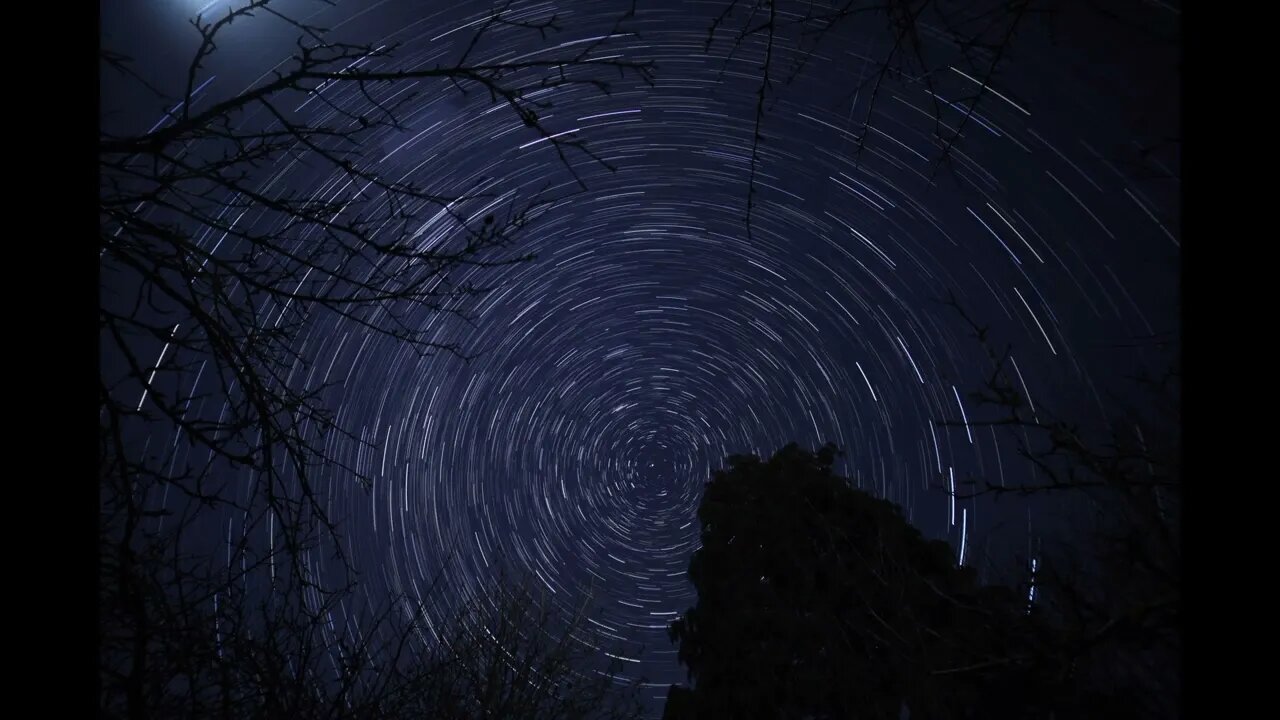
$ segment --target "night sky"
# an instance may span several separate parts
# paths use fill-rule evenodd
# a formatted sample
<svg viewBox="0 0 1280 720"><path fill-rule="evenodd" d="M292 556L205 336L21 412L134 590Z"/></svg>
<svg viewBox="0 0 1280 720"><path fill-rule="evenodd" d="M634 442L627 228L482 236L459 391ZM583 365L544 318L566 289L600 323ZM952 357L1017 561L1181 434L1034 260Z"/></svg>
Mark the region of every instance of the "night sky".
<svg viewBox="0 0 1280 720"><path fill-rule="evenodd" d="M340 423L377 450L337 439L329 450L376 479L370 492L333 471L322 479L367 592L421 592L447 558L447 583L461 596L492 578L503 563L534 575L567 610L593 590L599 627L618 638L628 677L647 677L653 699L684 678L665 626L694 601L685 571L698 536L695 508L710 471L730 452L771 453L783 444L835 442L847 452L840 469L864 488L898 503L926 534L951 540L966 562L1026 555L1039 534L1040 511L1008 500L951 502L945 490L952 478L1024 478L1028 468L991 428L935 427L976 412L967 399L990 367L955 311L935 301L950 289L999 342L1011 342L1018 376L1034 403L1083 417L1099 417L1123 373L1164 360L1151 340L1176 331L1180 237L1178 145L1160 142L1179 136L1177 46L1081 9L1062 8L1052 30L1040 16L1028 18L955 146L953 170L933 171L931 101L921 83L888 78L876 102L869 141L855 159L856 139L871 93L856 90L890 40L880 25L865 23L825 43L794 82L775 88L764 123L750 238L743 225L763 36L751 39L727 62L729 30L705 52L708 25L723 3L641 0L638 15L605 45L609 53L655 61L655 85L619 79L610 97L586 88L557 91L543 121L554 132L574 132L616 172L579 155L570 159L588 189L581 190L550 145L479 92L463 97L447 83L425 83L403 119L409 130L381 134L370 156L391 173L410 173L443 192L483 185L508 198L559 194L520 239L534 262L475 272L475 280L496 288L473 305L471 324L425 311L411 322L480 355L467 363L446 353L428 358L331 316L317 316L300 339ZM366 43L402 43L394 62L410 65L456 57L488 3L342 2L321 12L325 24ZM104 3L102 25L106 42L134 54L158 83L174 82L196 38L185 18L225 2ZM237 92L288 55L295 34L267 17L234 30L203 79L202 101ZM606 34L629 3L567 0L513 5L532 19L557 13L565 29L542 42L536 32L504 28L486 51L507 58ZM945 123L958 124L977 87L972 70L958 65L934 77ZM103 121L146 130L162 109L106 84L102 106L120 111ZM1135 3L1130 17L1144 28L1176 28L1179 11L1164 3ZM261 171L301 189L324 190L335 178L288 170L284 161ZM344 89L327 100L353 110L364 100ZM795 59L793 38L779 38L778 58ZM154 425L139 442L175 442ZM315 6L296 0L281 5L306 15ZM445 232L446 224L426 222L422 237ZM318 101L302 112L332 112Z"/></svg>

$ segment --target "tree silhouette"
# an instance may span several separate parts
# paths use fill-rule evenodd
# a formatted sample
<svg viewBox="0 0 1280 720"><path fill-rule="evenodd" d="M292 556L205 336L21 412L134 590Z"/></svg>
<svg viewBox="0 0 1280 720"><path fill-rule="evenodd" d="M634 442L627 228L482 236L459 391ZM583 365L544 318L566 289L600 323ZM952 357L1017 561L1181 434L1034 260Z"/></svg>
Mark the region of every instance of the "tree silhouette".
<svg viewBox="0 0 1280 720"><path fill-rule="evenodd" d="M548 35L562 30L558 17L508 19L506 6L491 12L454 62L408 65L396 61L396 47L333 40L325 29L287 15L268 0L251 0L216 21L193 20L201 40L177 92L156 88L120 53L103 49L102 66L145 88L165 110L163 122L143 133L103 130L99 140L101 411L103 473L122 529L137 525L139 495L156 486L206 504L232 504L218 483L225 465L259 474L251 511L272 513L294 555L305 542L292 531L329 523L311 479L317 465L341 471L367 486L371 478L331 450L333 435L368 444L344 430L322 398L331 381L315 372L314 357L298 342L303 327L327 315L425 354L444 350L465 357L465 348L437 337L427 318L431 313L465 316L470 302L486 290L467 275L471 270L530 259L509 249L553 197L520 198L488 181L462 191L441 191L384 166L375 140L380 132L406 129L401 119L418 96L414 83L433 83L506 107L528 131L545 139L572 173L571 152L599 160L578 136L556 132L544 124L547 89L609 92L613 80L650 81L650 65L603 52L609 37L516 61L497 61L488 40L497 29ZM294 56L241 93L199 101L196 94L223 33L254 15L282 24L299 35ZM205 466L173 467L174 456L138 451L133 435L169 427L192 446L209 452ZM296 175L330 178L326 184L300 189L276 172L276 162L292 162ZM104 118L109 114L119 93L104 93ZM314 102L325 111L307 114L292 109Z"/></svg>
<svg viewBox="0 0 1280 720"><path fill-rule="evenodd" d="M1055 663L1070 675L1079 695L1116 717L1174 718L1180 715L1182 537L1181 374L1176 360L1157 373L1145 369L1127 378L1129 393L1107 392L1107 416L1089 423L1061 412L1042 398L1035 401L1011 362L1012 345L997 350L988 327L974 320L952 292L939 301L951 307L967 325L989 362L989 373L981 386L969 394L975 410L972 418L940 421L940 426L989 426L1006 435L1032 470L1021 479L1001 483L985 477L958 479L954 497L1052 497L1074 530L1068 539L1052 541L1032 559L1037 613L1056 628L1056 640L1041 649L1056 655ZM1163 333L1120 345L1177 349L1177 333ZM1082 701L1074 709L1087 717L1089 710Z"/></svg>
<svg viewBox="0 0 1280 720"><path fill-rule="evenodd" d="M588 42L557 44L552 37L564 29L557 14L509 13L510 2L484 14L452 57L429 61L400 59L395 44L351 42L267 0L246 0L217 20L193 19L199 42L179 83L167 88L122 52L102 48L102 126L98 143L100 238L100 673L103 709L120 718L203 716L207 707L226 717L271 717L270 702L287 694L273 679L288 676L302 698L324 685L307 676L320 664L339 662L370 668L381 659L350 652L373 640L352 635L315 641L355 583L317 474L369 486L374 480L351 459L372 445L342 425L325 396L332 385L306 332L322 320L426 354L445 351L466 358L468 349L436 334L431 318L462 317L485 290L475 271L530 259L512 249L523 231L563 195L521 194L488 178L467 187L438 187L386 162L380 143L387 132L403 132L424 86L435 84L471 104L492 104L557 154L568 174L584 159L609 166L577 136L547 125L549 90L609 93L614 82L649 83L651 65L629 59L610 45L632 13L621 13L613 31ZM213 58L228 33L254 17L294 33L293 55L238 93L204 92ZM499 33L532 33L548 40L546 50L516 59L502 56ZM154 101L162 119L148 131L116 119L139 94ZM322 713L303 708L289 717L346 716L347 699ZM209 700L208 693L231 693L238 688L260 690L261 698ZM314 558L332 554L340 581L322 577ZM362 676L342 666L329 676L334 683Z"/></svg>
<svg viewBox="0 0 1280 720"><path fill-rule="evenodd" d="M103 654L132 664L132 673L114 674L110 662L102 679L100 703L103 718L362 718L392 720L419 718L545 720L639 720L638 684L619 681L619 662L601 668L597 647L609 647L611 641L585 623L589 608L585 603L567 616L527 583L495 583L451 610L430 611L419 598L402 597L358 611L350 594L316 594L310 602L298 593L255 593L249 575L185 577L176 584L170 571L191 573L190 565L153 562L143 566L158 587L138 595L151 624L140 633L129 612L121 612L109 585L100 605ZM438 598L440 575L425 596ZM140 649L131 646L141 636L147 641Z"/></svg>
<svg viewBox="0 0 1280 720"><path fill-rule="evenodd" d="M701 545L690 562L689 577L698 593L698 603L671 626L671 637L679 643L679 659L688 669L693 688L672 687L665 716L669 718L898 718L905 707L916 718L1024 717L1052 698L1052 669L1045 666L1035 644L1043 635L1031 627L1037 622L1011 588L980 586L972 569L958 566L948 543L926 540L891 503L863 493L832 472L836 449L829 445L812 454L792 444L765 461L736 455L708 482L698 514L702 526Z"/></svg>

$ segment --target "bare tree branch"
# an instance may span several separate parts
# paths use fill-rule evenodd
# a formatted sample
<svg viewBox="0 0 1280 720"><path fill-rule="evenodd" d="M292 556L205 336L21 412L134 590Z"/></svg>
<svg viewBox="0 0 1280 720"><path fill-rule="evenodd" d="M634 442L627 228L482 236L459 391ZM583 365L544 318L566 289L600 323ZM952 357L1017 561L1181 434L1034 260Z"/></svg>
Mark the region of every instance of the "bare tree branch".
<svg viewBox="0 0 1280 720"><path fill-rule="evenodd" d="M393 703L428 716L451 716L446 709L412 705L424 670L395 670L399 658L413 668L432 653L401 635L388 655L373 643L383 619L367 617L369 635L346 638L330 633L330 623L356 582L328 501L327 485L336 477L368 488L376 479L359 459L373 442L342 423L326 402L335 383L318 363L309 333L321 320L407 347L422 356L446 351L466 360L468 351L426 318L472 319L469 311L488 289L476 272L532 259L514 249L522 234L557 198L541 194L521 198L491 178L441 191L387 163L377 141L381 133L405 129L424 82L502 107L555 151L565 171L586 187L577 167L583 159L612 169L582 138L546 125L549 90L608 94L616 82L652 83L653 65L610 51L635 11L623 13L607 36L503 61L489 39L496 30L532 33L545 40L565 30L557 15L516 16L510 0L486 14L454 64L409 64L398 59L396 46L345 42L269 0L246 0L217 19L191 21L200 39L175 93L146 80L126 54L103 49L101 64L164 102L161 122L146 132L104 131L99 136L101 305L100 447L104 625L113 634L101 652L104 703L121 717L270 716L317 717L400 717L383 711ZM277 23L298 34L292 57L259 82L229 97L203 91L221 39L245 22ZM314 564L324 551L347 577L336 583ZM568 660L542 666L543 656L530 664L567 679ZM208 546L225 533L225 558ZM296 177L325 178L313 187L302 187Z"/></svg>

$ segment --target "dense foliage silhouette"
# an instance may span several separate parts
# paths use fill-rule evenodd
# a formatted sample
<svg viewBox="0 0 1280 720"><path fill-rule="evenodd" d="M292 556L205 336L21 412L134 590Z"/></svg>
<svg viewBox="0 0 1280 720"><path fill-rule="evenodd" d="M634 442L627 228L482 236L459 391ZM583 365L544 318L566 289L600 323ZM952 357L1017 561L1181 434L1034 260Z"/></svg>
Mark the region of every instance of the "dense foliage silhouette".
<svg viewBox="0 0 1280 720"><path fill-rule="evenodd" d="M1011 588L979 585L972 569L959 566L948 543L927 539L906 521L897 506L858 490L831 470L837 451L832 445L811 453L791 444L764 461L752 456L733 456L706 486L699 512L702 545L690 561L689 576L698 594L697 604L672 625L671 632L694 686L670 688L665 718L895 718L985 718L1046 716L1052 702L1064 689L1054 679L1065 676L1038 644L1053 635Z"/></svg>

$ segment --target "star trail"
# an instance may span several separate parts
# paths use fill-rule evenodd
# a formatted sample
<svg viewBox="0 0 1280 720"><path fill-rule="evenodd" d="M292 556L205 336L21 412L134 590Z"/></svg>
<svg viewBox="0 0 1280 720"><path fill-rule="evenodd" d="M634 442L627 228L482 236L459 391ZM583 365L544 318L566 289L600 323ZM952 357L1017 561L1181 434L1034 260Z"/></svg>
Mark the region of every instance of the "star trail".
<svg viewBox="0 0 1280 720"><path fill-rule="evenodd" d="M694 515L703 483L728 453L769 454L788 441L841 446L843 471L863 488L897 503L924 532L952 541L963 564L1028 545L1040 510L947 496L959 481L980 476L999 482L1030 471L1007 439L975 421L983 413L970 396L990 366L963 320L942 301L950 293L1012 350L1012 367L1030 405L1100 413L1108 387L1133 359L1118 360L1108 346L1173 328L1180 242L1177 157L1140 153L1135 122L1165 79L1067 25L1059 45L1032 19L992 79L956 62L942 63L928 87L916 77L889 77L879 86L864 138L874 65L893 38L858 25L819 46L793 81L780 81L800 55L793 36L706 39L718 2L640 2L635 18L614 27L627 2L515 3L511 19L531 21L556 15L564 28L545 39L522 27L499 27L477 61L507 61L598 42L598 56L653 60L654 85L621 77L607 95L584 85L552 89L541 120L554 136L581 140L598 158L566 152L481 92L462 94L447 82L412 83L400 130L381 131L365 160L394 177L417 178L439 192L483 191L493 199L466 209L475 218L526 198L546 197L514 249L533 261L467 271L459 280L487 287L461 317L424 309L404 321L474 356L426 356L335 315L317 315L298 337L300 381L329 385L323 398L353 437L327 436L325 450L375 481L367 491L337 470L320 472L322 494L369 596L385 590L446 604L425 591L442 567L453 597L469 596L507 567L530 574L567 614L590 595L593 625L618 644L605 650L659 707L667 686L684 678L665 628L693 602L686 569L700 531ZM392 62L410 67L457 57L492 10L486 3L388 2L325 7L328 25L377 45L400 44ZM241 90L284 58L294 37L274 25L219 56L195 100ZM339 173L317 175L285 156L261 171L261 188L283 185L324 196L348 181ZM368 113L358 87L322 87L295 111L322 122L339 109ZM753 160L756 100L766 51L779 63ZM220 3L170 4L144 27L181 36L183 17ZM413 233L425 248L446 241L452 227L440 210ZM961 133L941 170L935 121ZM147 442L191 451L184 440L153 429ZM939 32L925 39L942 57L952 47ZM750 177L755 183L749 235L744 227ZM224 239L210 229L197 240L211 250ZM250 207L234 223L252 226L262 216ZM221 532L238 537L234 516ZM121 26L104 12L104 30ZM138 29L127 41L150 42Z"/></svg>

